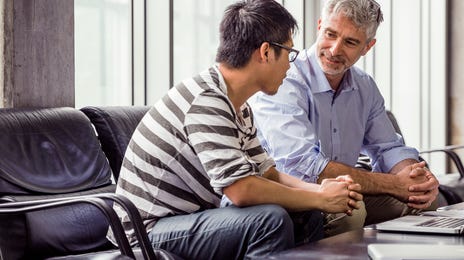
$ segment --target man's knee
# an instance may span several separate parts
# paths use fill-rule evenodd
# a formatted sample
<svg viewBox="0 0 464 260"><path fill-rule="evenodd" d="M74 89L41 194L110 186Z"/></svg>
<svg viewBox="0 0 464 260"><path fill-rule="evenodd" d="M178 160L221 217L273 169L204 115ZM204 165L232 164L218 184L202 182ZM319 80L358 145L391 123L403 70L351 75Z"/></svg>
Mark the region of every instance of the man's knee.
<svg viewBox="0 0 464 260"><path fill-rule="evenodd" d="M275 252L285 250L295 246L293 223L287 211L283 208L279 206L270 204L266 205L255 206L254 208L256 215L252 217L256 219L254 227L255 231L252 236L253 243L249 247L250 251L255 251L251 254L265 254L264 252L269 250ZM260 245L261 242L265 243L267 245Z"/></svg>
<svg viewBox="0 0 464 260"><path fill-rule="evenodd" d="M293 234L293 223L288 213L285 209L280 206L271 204L269 205L263 205L259 207L259 218L264 221L269 228L282 230L284 232L290 231L289 233Z"/></svg>
<svg viewBox="0 0 464 260"><path fill-rule="evenodd" d="M341 213L339 214L326 214L325 219L324 230L326 238L327 237L335 235L349 231L363 228L364 226L367 214L366 208L364 202L360 201L359 203L359 209L353 210L352 215L350 216Z"/></svg>
<svg viewBox="0 0 464 260"><path fill-rule="evenodd" d="M290 213L291 217L294 224L295 241L297 245L300 244L309 242L316 241L323 238L324 234L323 223L323 213L319 211L315 210L299 212Z"/></svg>
<svg viewBox="0 0 464 260"><path fill-rule="evenodd" d="M415 209L410 207L405 203L396 199L396 198L386 195L379 195L375 196L365 196L364 200L366 204L367 216L365 225L375 224L396 218L406 215L412 215L420 213L422 210Z"/></svg>

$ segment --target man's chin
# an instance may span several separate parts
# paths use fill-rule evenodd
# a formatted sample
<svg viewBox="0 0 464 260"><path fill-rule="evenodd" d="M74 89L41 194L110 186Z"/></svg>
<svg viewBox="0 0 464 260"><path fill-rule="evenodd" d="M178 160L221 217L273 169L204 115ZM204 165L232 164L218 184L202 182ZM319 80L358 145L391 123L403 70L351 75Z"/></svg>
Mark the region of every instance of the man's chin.
<svg viewBox="0 0 464 260"><path fill-rule="evenodd" d="M274 95L278 92L277 88L276 90L271 90L261 91L267 95L273 96Z"/></svg>
<svg viewBox="0 0 464 260"><path fill-rule="evenodd" d="M322 68L322 69L324 73L324 74L329 75L336 75L344 73L346 71L345 69L340 67L338 68L333 68L326 66Z"/></svg>

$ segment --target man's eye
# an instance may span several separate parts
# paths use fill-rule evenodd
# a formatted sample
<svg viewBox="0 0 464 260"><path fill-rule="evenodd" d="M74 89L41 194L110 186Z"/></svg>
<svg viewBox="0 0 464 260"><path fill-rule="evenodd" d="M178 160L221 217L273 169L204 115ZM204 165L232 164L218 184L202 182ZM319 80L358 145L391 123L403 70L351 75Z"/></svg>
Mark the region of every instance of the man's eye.
<svg viewBox="0 0 464 260"><path fill-rule="evenodd" d="M356 42L352 41L346 41L346 44L349 46L355 46L358 44Z"/></svg>
<svg viewBox="0 0 464 260"><path fill-rule="evenodd" d="M336 38L336 34L331 32L326 32L326 36L329 38Z"/></svg>

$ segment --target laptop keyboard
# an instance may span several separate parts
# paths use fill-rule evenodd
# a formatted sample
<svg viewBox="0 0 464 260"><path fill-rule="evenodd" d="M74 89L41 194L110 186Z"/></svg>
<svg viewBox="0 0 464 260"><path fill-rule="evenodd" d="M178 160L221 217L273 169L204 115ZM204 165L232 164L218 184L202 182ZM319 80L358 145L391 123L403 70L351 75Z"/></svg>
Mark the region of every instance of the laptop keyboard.
<svg viewBox="0 0 464 260"><path fill-rule="evenodd" d="M448 218L450 217L445 218L441 218L437 217L437 218L432 219L419 224L417 226L434 227L453 228L458 227L462 225L464 225L464 219L460 218Z"/></svg>

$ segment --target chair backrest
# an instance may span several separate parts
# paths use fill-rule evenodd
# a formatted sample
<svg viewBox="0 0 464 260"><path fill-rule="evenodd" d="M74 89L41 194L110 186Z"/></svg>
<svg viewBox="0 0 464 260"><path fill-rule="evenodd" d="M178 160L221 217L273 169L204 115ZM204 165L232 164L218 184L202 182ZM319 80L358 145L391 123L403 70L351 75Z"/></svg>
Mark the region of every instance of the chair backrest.
<svg viewBox="0 0 464 260"><path fill-rule="evenodd" d="M400 128L395 116L394 115L390 110L386 110L386 113L396 132L402 136L403 136L403 135Z"/></svg>
<svg viewBox="0 0 464 260"><path fill-rule="evenodd" d="M97 132L103 150L108 158L116 182L120 174L119 173L126 149L134 131L144 115L147 113L150 108L149 106L111 106L101 107L89 106L87 107L81 108L81 111L86 114L93 124Z"/></svg>
<svg viewBox="0 0 464 260"><path fill-rule="evenodd" d="M115 187L111 183L111 170L88 118L79 110L71 108L46 108L44 109L0 109L0 189L0 201L17 201L50 198L56 196L60 197L112 191ZM32 258L87 252L110 247L106 237L108 223L103 215L96 209L88 205L75 205L62 208L39 211L12 216L2 215L0 219L0 252L3 259Z"/></svg>

